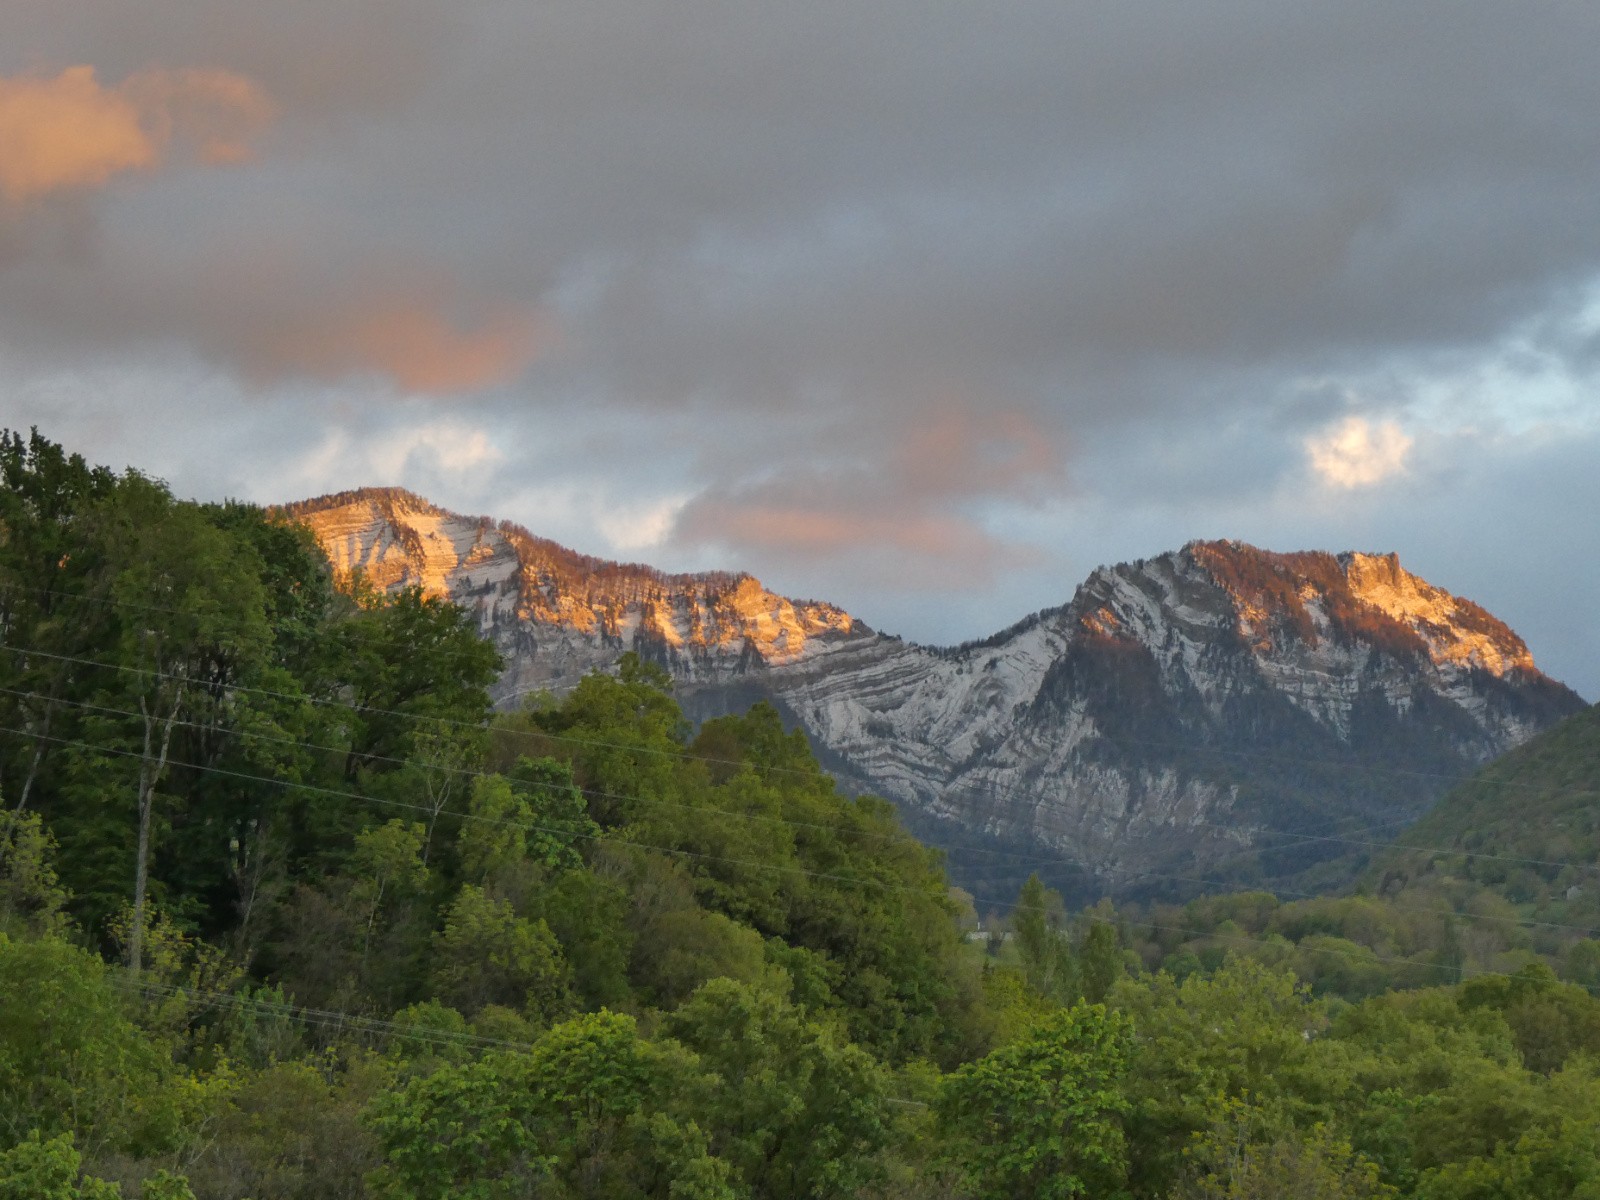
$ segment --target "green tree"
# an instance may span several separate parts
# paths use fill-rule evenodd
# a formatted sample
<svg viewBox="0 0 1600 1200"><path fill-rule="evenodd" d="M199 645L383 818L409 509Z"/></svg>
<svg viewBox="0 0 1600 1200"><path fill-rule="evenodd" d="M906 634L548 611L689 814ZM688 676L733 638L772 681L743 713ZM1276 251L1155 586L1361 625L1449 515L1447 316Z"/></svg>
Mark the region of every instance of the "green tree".
<svg viewBox="0 0 1600 1200"><path fill-rule="evenodd" d="M570 766L553 759L519 756L508 772L513 792L519 797L529 816L524 833L526 852L532 860L549 870L562 870L581 866L584 855L600 835L600 828L589 816L586 800L577 786Z"/></svg>
<svg viewBox="0 0 1600 1200"><path fill-rule="evenodd" d="M474 885L464 886L447 913L443 930L434 936L433 979L438 998L469 1015L492 1003L517 1008L537 1022L544 1023L564 1014L572 1008L571 976L556 939L544 921L516 917L509 902L494 899Z"/></svg>
<svg viewBox="0 0 1600 1200"><path fill-rule="evenodd" d="M572 968L574 987L587 1008L624 1007L633 998L628 973L634 937L627 925L630 905L629 893L618 881L602 877L583 867L557 874L538 892L535 914L547 923L561 944L565 958Z"/></svg>
<svg viewBox="0 0 1600 1200"><path fill-rule="evenodd" d="M44 1141L35 1130L27 1139L7 1150L0 1151L0 1200L116 1200L122 1193L117 1185L82 1175L81 1160L69 1132Z"/></svg>
<svg viewBox="0 0 1600 1200"><path fill-rule="evenodd" d="M979 1200L1068 1200L1075 1197L1112 1197L1123 1190L1128 1167L1122 1120L1128 1106L1120 1088L1132 1045L1132 1024L1123 1016L1100 1005L1079 1005L1050 1014L1026 1036L950 1074L939 1096L940 1129L951 1139L950 1152Z"/></svg>
<svg viewBox="0 0 1600 1200"><path fill-rule="evenodd" d="M53 864L55 843L38 814L19 811L0 813L0 933L25 934L37 937L64 934L69 923L64 911L68 896L61 886Z"/></svg>
<svg viewBox="0 0 1600 1200"><path fill-rule="evenodd" d="M420 859L426 829L421 823L392 820L359 833L343 870L321 885L299 884L290 896L277 919L284 932L273 949L273 960L285 987L303 1001L337 1008L353 1004L387 1012L413 998L422 973L420 960L427 946L433 916L427 890L433 875Z"/></svg>
<svg viewBox="0 0 1600 1200"><path fill-rule="evenodd" d="M340 649L336 670L349 687L354 708L345 776L354 783L363 772L391 770L393 762L417 758L419 735L426 741L441 725L452 728L485 726L490 705L487 689L501 669L498 652L479 635L470 615L447 599L427 596L418 588L407 588L388 597L358 590L359 608L336 628Z"/></svg>
<svg viewBox="0 0 1600 1200"><path fill-rule="evenodd" d="M546 1032L529 1053L495 1053L412 1080L372 1101L367 1118L379 1141L384 1164L370 1177L375 1194L390 1200L506 1200L545 1193L581 1200L733 1200L726 1166L710 1155L699 1127L671 1111L674 1090L692 1090L698 1067L685 1053L656 1048L639 1038L632 1018L603 1011L573 1019Z"/></svg>
<svg viewBox="0 0 1600 1200"><path fill-rule="evenodd" d="M576 786L570 767L556 759L519 756L505 774L484 775L475 779L457 843L457 853L464 880L483 884L495 879L512 886L529 865L543 873L581 867L584 853L600 838L600 827L589 817L585 799Z"/></svg>
<svg viewBox="0 0 1600 1200"><path fill-rule="evenodd" d="M196 1091L158 1045L129 1022L124 998L112 987L105 965L93 954L52 938L19 943L0 934L0 1091L0 1144L14 1144L35 1130L47 1138L69 1133L93 1155L110 1148L137 1154L171 1149L181 1138Z"/></svg>
<svg viewBox="0 0 1600 1200"><path fill-rule="evenodd" d="M1040 995L1069 1003L1081 989L1067 934L1065 907L1059 894L1045 888L1036 873L1030 875L1019 892L1012 918L1014 939L1026 980Z"/></svg>
<svg viewBox="0 0 1600 1200"><path fill-rule="evenodd" d="M1078 971L1084 998L1091 1003L1103 1003L1108 997L1112 988L1123 973L1123 963L1120 943L1116 929L1105 916L1096 915L1090 918L1078 951Z"/></svg>
<svg viewBox="0 0 1600 1200"><path fill-rule="evenodd" d="M107 605L100 550L83 533L85 514L116 490L118 477L106 468L95 468L42 437L35 428L26 440L13 431L0 431L0 629L6 631L0 653L0 710L4 724L23 733L0 754L0 778L10 806L19 813L29 807L58 722L74 689L74 657L83 657L104 634L113 610Z"/></svg>
<svg viewBox="0 0 1600 1200"><path fill-rule="evenodd" d="M841 1038L835 1028L810 1020L773 992L725 979L709 981L667 1019L664 1031L697 1052L702 1067L716 1073L717 1085L705 1094L697 1110L710 1125L712 1150L728 1161L754 1194L778 1200L858 1194L881 1176L880 1154L890 1141L889 1075L871 1055Z"/></svg>
<svg viewBox="0 0 1600 1200"><path fill-rule="evenodd" d="M360 907L364 920L362 943L363 961L370 953L374 936L387 905L393 905L421 892L426 885L430 874L422 856L426 833L421 823L408 823L396 819L358 834L352 859L354 882L352 897Z"/></svg>
<svg viewBox="0 0 1600 1200"><path fill-rule="evenodd" d="M1111 1002L1131 1019L1140 1036L1130 1067L1126 1090L1132 1105L1127 1124L1134 1151L1131 1167L1135 1191L1147 1195L1161 1195L1174 1179L1184 1150L1193 1135L1211 1127L1220 1103L1230 1099L1269 1103L1306 1087L1313 1055L1311 1038L1326 1026L1326 1015L1290 971L1272 969L1250 959L1233 958L1212 976L1193 974L1179 983L1166 974L1122 980L1112 989Z"/></svg>
<svg viewBox="0 0 1600 1200"><path fill-rule="evenodd" d="M1481 1146L1478 1153L1449 1162L1425 1173L1415 1193L1426 1200L1591 1200L1600 1199L1600 1074L1593 1059L1580 1058L1554 1075L1540 1092L1524 1122L1501 1127L1495 1143Z"/></svg>
<svg viewBox="0 0 1600 1200"><path fill-rule="evenodd" d="M143 933L158 790L167 774L172 739L181 722L215 725L223 721L232 698L227 684L243 675L270 643L259 564L252 552L213 526L196 506L174 505L165 489L129 473L112 505L102 506L100 536L110 543L111 597L131 615L122 624L118 660L131 686L121 693L123 703L137 706L137 814L133 888L134 930L127 949L130 968L137 974L143 963Z"/></svg>
<svg viewBox="0 0 1600 1200"><path fill-rule="evenodd" d="M1228 1102L1210 1129L1200 1133L1186 1150L1183 1179L1172 1193L1173 1200L1383 1200L1398 1194L1379 1180L1376 1166L1362 1158L1347 1143L1322 1124L1302 1134L1267 1113L1239 1102Z"/></svg>
<svg viewBox="0 0 1600 1200"><path fill-rule="evenodd" d="M527 860L527 828L532 820L532 812L525 800L514 792L510 780L500 775L484 775L474 779L468 802L467 813L458 838L457 853L462 879L481 885L513 875Z"/></svg>
<svg viewBox="0 0 1600 1200"><path fill-rule="evenodd" d="M271 1064L258 1071L243 1074L226 1107L209 1115L206 1151L187 1170L197 1194L204 1197L248 1197L252 1200L307 1200L314 1197L364 1197L363 1176L377 1166L377 1142L360 1117L367 1102L394 1081L395 1065L349 1047L326 1054Z"/></svg>

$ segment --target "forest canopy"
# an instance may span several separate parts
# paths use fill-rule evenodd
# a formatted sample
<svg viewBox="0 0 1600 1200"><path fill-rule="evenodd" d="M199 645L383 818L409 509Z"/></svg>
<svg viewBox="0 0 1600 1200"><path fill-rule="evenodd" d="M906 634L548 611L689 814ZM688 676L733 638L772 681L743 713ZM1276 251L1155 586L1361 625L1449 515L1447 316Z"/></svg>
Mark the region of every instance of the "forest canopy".
<svg viewBox="0 0 1600 1200"><path fill-rule="evenodd" d="M1489 938L1444 898L1218 896L1157 910L1098 907L1072 913L1034 877L1005 911L979 915L883 800L844 794L770 705L689 727L661 670L620 648L617 668L503 713L488 702L499 663L468 612L416 589L384 594L334 575L309 532L250 505L185 503L148 476L94 467L43 438L6 433L0 446L0 1198L586 1197L1544 1197L1600 1195L1600 1015L1585 929Z"/></svg>

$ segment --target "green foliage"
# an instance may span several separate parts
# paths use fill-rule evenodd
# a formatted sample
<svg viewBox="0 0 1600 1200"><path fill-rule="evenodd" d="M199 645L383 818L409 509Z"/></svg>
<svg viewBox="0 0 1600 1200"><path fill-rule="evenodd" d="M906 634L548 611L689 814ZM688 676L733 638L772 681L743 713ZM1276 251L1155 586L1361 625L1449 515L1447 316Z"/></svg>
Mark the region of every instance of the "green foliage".
<svg viewBox="0 0 1600 1200"><path fill-rule="evenodd" d="M1116 982L1124 972L1124 962L1117 931L1108 920L1097 917L1091 919L1085 931L1078 952L1079 972L1084 998L1091 1003L1100 1003L1106 1000Z"/></svg>
<svg viewBox="0 0 1600 1200"><path fill-rule="evenodd" d="M141 1200L195 1200L195 1196L185 1177L161 1169L154 1175L144 1181L141 1188Z"/></svg>
<svg viewBox="0 0 1600 1200"><path fill-rule="evenodd" d="M1416 1194L1428 1200L1591 1200L1600 1196L1600 1079L1591 1060L1584 1060L1554 1075L1547 1090L1538 1095L1526 1120L1502 1128L1496 1140L1476 1154L1440 1164L1424 1176Z"/></svg>
<svg viewBox="0 0 1600 1200"><path fill-rule="evenodd" d="M67 1133L43 1142L34 1130L27 1139L0 1153L0 1200L114 1200L122 1194L116 1185L80 1174L80 1157ZM145 1194L151 1200L194 1200L187 1186L169 1177L156 1183L154 1191L147 1182Z"/></svg>
<svg viewBox="0 0 1600 1200"><path fill-rule="evenodd" d="M418 769L435 771L439 783L459 759L449 742L460 723L477 724L488 710L487 689L501 666L494 648L477 637L468 614L448 601L411 588L387 597L363 595L360 608L343 622L335 634L342 642L339 666L356 707L345 770L347 780L354 781L363 771L382 770L389 762L419 757Z"/></svg>
<svg viewBox="0 0 1600 1200"><path fill-rule="evenodd" d="M1271 1101L1293 1094L1309 1068L1311 1038L1326 1024L1324 1016L1289 970L1272 970L1247 959L1231 959L1213 977L1194 973L1180 983L1166 974L1121 982L1112 992L1112 1004L1130 1019L1139 1035L1128 1078L1130 1136L1135 1147L1134 1178L1141 1188L1154 1190L1171 1182L1188 1139L1213 1124L1219 1102L1250 1099Z"/></svg>
<svg viewBox="0 0 1600 1200"><path fill-rule="evenodd" d="M1020 891L1013 911L1012 926L1023 972L1030 986L1042 996L1069 1002L1077 996L1081 987L1066 928L1066 912L1060 895L1045 888L1037 874L1032 874Z"/></svg>
<svg viewBox="0 0 1600 1200"><path fill-rule="evenodd" d="M65 933L69 923L64 910L69 898L53 866L55 842L37 813L11 812L0 814L0 933L39 936Z"/></svg>
<svg viewBox="0 0 1600 1200"><path fill-rule="evenodd" d="M599 835L600 828L589 816L585 799L576 786L571 769L555 759L520 756L508 771L512 789L527 814L524 836L526 857L548 870L576 869Z"/></svg>
<svg viewBox="0 0 1600 1200"><path fill-rule="evenodd" d="M426 831L420 823L408 823L395 819L375 828L365 830L356 837L350 866L356 883L352 896L368 914L369 929L377 921L386 900L391 902L418 893L428 882L429 872L421 857Z"/></svg>
<svg viewBox="0 0 1600 1200"><path fill-rule="evenodd" d="M514 792L509 780L500 775L485 775L474 780L457 848L461 875L464 880L478 884L508 876L521 868L528 858L527 833L534 816L525 799Z"/></svg>
<svg viewBox="0 0 1600 1200"><path fill-rule="evenodd" d="M1586 865L1600 856L1600 708L1591 707L1570 717L1499 758L1452 791L1376 859L1364 881L1373 891L1400 904L1457 911L1472 934L1471 956L1479 969L1504 970L1512 965L1507 952L1529 943L1558 961L1579 938L1560 926L1580 929L1600 924L1600 888ZM1471 919L1481 913L1548 923L1525 931L1505 922ZM1584 973L1587 960L1581 952L1575 965Z"/></svg>
<svg viewBox="0 0 1600 1200"><path fill-rule="evenodd" d="M1480 976L1461 985L1458 999L1463 1009L1489 1008L1499 1012L1506 1022L1524 1065L1530 1070L1546 1075L1564 1066L1574 1054L1585 1053L1600 1060L1600 998L1579 987L1558 982L1553 972L1544 964L1533 964L1510 976Z"/></svg>
<svg viewBox="0 0 1600 1200"><path fill-rule="evenodd" d="M882 800L845 796L770 704L690 729L661 669L633 654L570 692L491 719L486 690L498 665L466 612L415 589L384 597L357 579L336 582L308 531L244 505L185 505L145 476L94 469L38 437L0 436L0 726L0 784L0 1198L141 1195L150 1200L303 1200L307 1197L796 1198L1161 1197L1600 1197L1600 943L1592 938L1600 892L1578 867L1598 848L1594 714L1582 714L1463 788L1368 878L1369 894L1282 901L1264 891L1073 913L1036 877L1024 883L1008 940L982 948L961 938L968 903ZM1129 726L1163 719L1130 674L1105 712ZM1241 560L1239 587L1279 586ZM1290 715L1261 713L1262 728L1290 729Z"/></svg>
<svg viewBox="0 0 1600 1200"><path fill-rule="evenodd" d="M535 1022L545 1024L571 1009L570 973L554 936L543 921L516 917L509 903L493 899L477 886L464 886L445 916L444 928L435 936L433 952L433 985L438 998L469 1015L492 1003L518 1009Z"/></svg>
<svg viewBox="0 0 1600 1200"><path fill-rule="evenodd" d="M1304 1134L1288 1128L1268 1114L1234 1101L1225 1106L1218 1119L1186 1149L1185 1178L1172 1194L1174 1200L1382 1200L1397 1193L1379 1179L1376 1166L1363 1158L1325 1126L1317 1125Z"/></svg>
<svg viewBox="0 0 1600 1200"><path fill-rule="evenodd" d="M141 1033L126 1016L123 999L113 987L108 970L95 955L53 939L19 942L0 936L0 1145L14 1145L34 1130L47 1137L70 1134L93 1153L108 1148L139 1152L160 1151L179 1140L192 1093L161 1045Z"/></svg>
<svg viewBox="0 0 1600 1200"><path fill-rule="evenodd" d="M731 1200L726 1167L708 1154L705 1139L693 1123L677 1120L670 1111L670 1081L694 1070L693 1064L640 1040L632 1019L602 1011L554 1027L527 1053L494 1053L462 1067L447 1067L375 1099L368 1119L382 1146L384 1164L371 1176L375 1195L402 1200L492 1200L536 1194L547 1188L555 1195L596 1198L691 1197L701 1200Z"/></svg>
<svg viewBox="0 0 1600 1200"><path fill-rule="evenodd" d="M621 1007L632 997L628 969L633 947L633 935L628 926L630 895L621 884L584 869L572 869L549 879L536 897L535 910L555 934L572 971L574 989L587 1008Z"/></svg>
<svg viewBox="0 0 1600 1200"><path fill-rule="evenodd" d="M209 1114L207 1151L187 1169L197 1195L222 1200L302 1200L307 1197L358 1197L364 1195L363 1177L377 1165L377 1146L360 1116L369 1100L393 1080L392 1065L356 1051L347 1055L323 1054L272 1064L243 1077L226 1105Z"/></svg>
<svg viewBox="0 0 1600 1200"><path fill-rule="evenodd" d="M757 1195L788 1200L816 1196L852 1195L876 1181L881 1169L877 1158L890 1141L889 1075L870 1055L842 1038L836 1028L813 1021L778 995L724 978L707 983L666 1022L665 1032L697 1052L702 1069L714 1072L716 1080L697 1110L712 1130L711 1147Z"/></svg>
<svg viewBox="0 0 1600 1200"><path fill-rule="evenodd" d="M1048 1016L1023 1038L955 1071L946 1079L940 1098L941 1127L952 1140L952 1152L963 1168L975 1196L985 1200L1063 1200L1079 1196L1110 1197L1122 1191L1127 1171L1127 1153L1122 1120L1129 1107L1121 1086L1132 1047L1132 1026L1127 1018L1100 1005L1078 1005Z"/></svg>

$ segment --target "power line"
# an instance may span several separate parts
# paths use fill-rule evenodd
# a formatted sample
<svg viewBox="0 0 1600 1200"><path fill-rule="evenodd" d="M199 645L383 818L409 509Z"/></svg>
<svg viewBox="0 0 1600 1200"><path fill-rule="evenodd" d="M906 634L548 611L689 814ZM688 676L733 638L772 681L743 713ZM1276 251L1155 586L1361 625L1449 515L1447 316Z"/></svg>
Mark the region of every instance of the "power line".
<svg viewBox="0 0 1600 1200"><path fill-rule="evenodd" d="M1348 760L1317 759L1208 745L1197 743L1100 735L1104 740L1118 746L1141 746L1300 766L1329 767L1352 773L1358 772L1437 781L1448 785L1471 780L1474 775L1424 771ZM240 685L230 685L231 689L410 720L435 720L441 723L476 728L474 723L303 695L296 695ZM551 740L604 748L612 748L673 757L696 758L709 763L741 765L735 761L705 758L683 752L571 737L540 730L536 735ZM187 610L144 605L0 583L0 590L9 587L68 599L127 608L136 611L154 611L195 618L196 614ZM171 679L177 676L150 669L76 659L33 650L21 651L115 670L134 671ZM797 768L771 767L767 770L795 772ZM455 600L448 598L448 602L461 607ZM0 646L17 652L17 648Z"/></svg>
<svg viewBox="0 0 1600 1200"><path fill-rule="evenodd" d="M689 805L658 799L613 793L579 786L574 782L573 789L590 798L715 813L724 816L868 837L880 840L894 840L907 835L900 831L888 834L872 834L843 825L832 825L753 813L745 813L708 805ZM363 754L362 760L412 767L475 779L500 777L500 773L381 755ZM347 747L330 746L243 729L231 729L228 735L311 751L335 755L351 753ZM39 693L0 687L0 694L47 700L82 710L141 720L142 713L81 701L47 697ZM205 730L212 727L203 722L174 719L171 724L186 728Z"/></svg>
<svg viewBox="0 0 1600 1200"><path fill-rule="evenodd" d="M229 690L336 707L352 711L367 711L412 720L430 720L441 724L483 730L484 725L310 697L239 685L229 685ZM1405 846L1408 851L1462 856L1527 865L1595 871L1600 869L1600 864L1586 864L1527 858L1445 847ZM742 761L707 758L685 752L551 735L541 731L526 731L528 736L559 742L563 741L737 767L751 765ZM174 673L74 657L12 646L0 646L13 654L36 654L42 657L97 668L170 679L188 678ZM1358 840L1335 835L1301 834L1290 831L1270 831L1275 836L1299 842L1317 842L1349 845L1367 849L1388 849L1393 843ZM1194 819L1186 828L1211 828L1238 833L1238 826ZM813 779L819 772L777 767L768 769L798 773ZM18 736L33 736L22 731Z"/></svg>
<svg viewBox="0 0 1600 1200"><path fill-rule="evenodd" d="M776 873L815 878L932 898L926 890L890 883L884 880L843 875L727 857L598 834L582 834L563 828L501 818L459 814L465 819L526 830L551 832L580 840L622 846L703 861L721 862ZM424 806L311 785L196 764L174 762L170 765L251 781L409 811L432 812ZM1133 927L1269 946L1269 940L1122 917L1112 920L1089 912L1080 915L1092 923L1123 924ZM1413 958L1381 955L1375 951L1353 952L1327 947L1310 947L1307 953L1329 953L1362 961L1411 966L1429 970L1452 970L1461 975L1460 969ZM137 752L52 736L45 740L123 757L143 757ZM994 905L1022 911L1049 912L1045 907L1024 905L1017 901L990 901ZM0 726L0 733L17 734L17 730Z"/></svg>
<svg viewBox="0 0 1600 1200"><path fill-rule="evenodd" d="M723 816L796 828L807 828L873 840L894 842L909 836L903 829L878 835L855 827L818 823L756 813L746 813L710 805L694 805L574 786L576 791L588 797ZM1058 863L1077 866L1101 876L1107 872L1086 861L1058 851L1044 853L1007 851L983 846L961 849L960 854L976 853L1033 864ZM1131 882L1151 878L1210 887L1233 887L1236 881L1199 878L1155 871L1139 871L1127 868L1111 868L1109 873L1121 875ZM480 779L492 777L497 773L371 754L369 760ZM231 735L323 753L342 754L346 749L240 729L231 731ZM84 710L137 719L141 715L128 710L63 699L56 702ZM1224 858L1221 863L1243 860L1271 847L1258 847ZM39 699L39 694L0 687L0 694ZM210 728L202 722L177 720L173 724L194 729ZM930 842L929 846L947 854L958 853L954 848ZM1300 893L1276 888L1279 894L1311 897L1317 893ZM1141 838L1159 837L1159 831L1130 835ZM1261 831L1261 836L1279 836L1278 831ZM1400 822L1392 821L1367 828L1376 829Z"/></svg>
<svg viewBox="0 0 1600 1200"><path fill-rule="evenodd" d="M792 827L817 829L871 840L894 841L910 837L902 830L881 834L848 827L798 821L788 818L736 812L710 805L696 805L576 788L582 794L624 802L665 806L684 810L767 822ZM1015 853L977 846L975 852L1019 860L1034 867L1052 864L1068 865L1095 872L1094 864L1062 852ZM1236 881L1194 877L1156 871L1111 868L1109 873L1123 876L1126 882L1155 879L1215 888L1239 888ZM1465 914L1472 918L1527 927L1539 927L1586 933L1592 927L1482 914ZM236 729L235 735L318 752L341 753L343 749ZM60 701L68 706L131 718L141 716L130 711L76 701ZM1396 909L1432 915L1453 917L1463 915L1450 910L1398 905L1388 901ZM475 778L489 778L495 773L442 766L434 769ZM1316 898L1319 894L1274 888L1274 895L1296 896L1305 899ZM416 761L383 756L372 756L377 760L401 765L424 766ZM171 766L199 770L211 769L199 764L172 762ZM177 721L178 725L193 728L207 728L201 722ZM1237 861L1259 851L1246 851L1221 862ZM0 694L37 696L1 687ZM430 807L417 805L416 810L440 816ZM251 775L253 780L276 783L268 777ZM951 848L932 844L932 848L951 853ZM983 903L991 905L997 902L986 898ZM467 815L452 811L453 816ZM1235 891L1218 894L1239 894Z"/></svg>
<svg viewBox="0 0 1600 1200"><path fill-rule="evenodd" d="M805 869L739 859L624 839L602 834L586 834L563 827L464 813L454 813L457 818L552 834L581 840L653 851L689 858L727 863L783 874L796 874L840 882L927 894L912 888L894 888L880 880L809 871ZM168 759L168 766L202 772L245 781L255 782L347 800L433 815L435 811L429 807L381 797L375 797L314 784L300 783L218 767ZM0 726L0 733L37 737L56 744L71 746L97 753L129 758L144 758L141 752L42 734L27 734L12 728Z"/></svg>
<svg viewBox="0 0 1600 1200"><path fill-rule="evenodd" d="M124 978L112 980L113 986L151 996L164 995L180 999L195 998L206 1002L329 1027L352 1029L359 1032L372 1032L438 1043L486 1048L527 1050L532 1048L532 1043L493 1038L466 1031L444 1030L410 1025L385 1019L285 1002L269 1001L260 998L161 983L145 979Z"/></svg>
<svg viewBox="0 0 1600 1200"><path fill-rule="evenodd" d="M108 980L112 987L150 997L165 996L185 1000L190 998L342 1032L346 1030L433 1043L439 1045L530 1052L538 1048L538 1043L487 1037L470 1031L447 1030L407 1024L385 1019L291 1003L268 1001L257 997L125 978ZM920 1108L928 1107L924 1102L891 1097L880 1097L883 1103Z"/></svg>

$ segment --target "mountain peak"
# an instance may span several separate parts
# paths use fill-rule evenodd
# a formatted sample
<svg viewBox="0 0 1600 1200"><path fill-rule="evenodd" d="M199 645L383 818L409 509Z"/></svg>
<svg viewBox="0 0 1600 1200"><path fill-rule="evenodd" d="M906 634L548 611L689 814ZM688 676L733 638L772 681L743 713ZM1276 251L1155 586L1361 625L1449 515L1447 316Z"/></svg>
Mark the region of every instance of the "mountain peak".
<svg viewBox="0 0 1600 1200"><path fill-rule="evenodd" d="M1404 570L1396 553L1271 552L1237 541L1194 541L1180 552L1232 597L1238 613L1238 630L1245 638L1263 649L1287 637L1315 646L1328 639L1344 644L1365 644L1396 656L1424 656L1434 664L1484 670L1496 676L1536 669L1527 645L1509 627L1470 601L1455 596Z"/></svg>
<svg viewBox="0 0 1600 1200"><path fill-rule="evenodd" d="M666 573L642 564L618 562L581 554L512 523L454 513L401 488L362 488L282 506L276 511L311 528L339 573L360 575L383 590L419 585L427 594L449 598L475 612L485 636L521 651L510 655L501 688L503 698L609 666L624 649L636 648L691 679L744 667L787 663L819 651L819 643L871 632L835 605L778 597L749 574L724 572Z"/></svg>
<svg viewBox="0 0 1600 1200"><path fill-rule="evenodd" d="M465 606L506 662L494 696L503 704L528 691L565 687L631 649L669 669L690 718L705 719L768 697L801 728L846 784L886 796L942 839L1064 856L1109 891L1135 887L1148 871L1192 872L1209 861L1232 862L1262 839L1343 818L1378 824L1414 816L1436 788L1429 781L1480 764L1583 705L1579 698L1537 672L1522 640L1482 609L1406 572L1395 554L1266 551L1237 541L1197 541L1153 559L1096 569L1064 606L1044 610L985 640L937 650L877 635L834 606L779 597L746 573L673 574L579 554L509 523L451 513L410 492L388 488L339 493L279 510L310 525L336 566L388 589L416 584ZM1332 844L1260 842L1257 879L1287 877L1330 852ZM974 881L996 868L992 859L951 860L959 876Z"/></svg>

